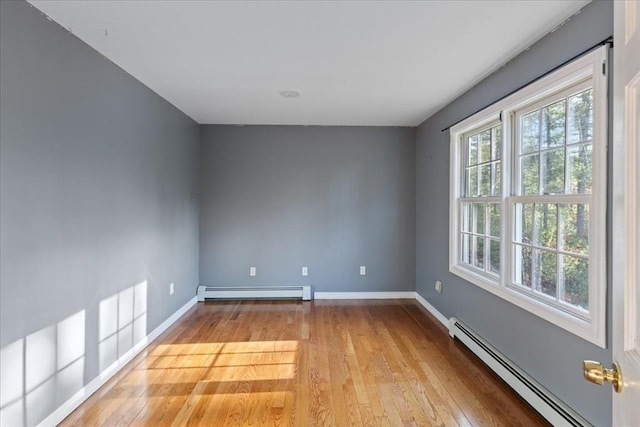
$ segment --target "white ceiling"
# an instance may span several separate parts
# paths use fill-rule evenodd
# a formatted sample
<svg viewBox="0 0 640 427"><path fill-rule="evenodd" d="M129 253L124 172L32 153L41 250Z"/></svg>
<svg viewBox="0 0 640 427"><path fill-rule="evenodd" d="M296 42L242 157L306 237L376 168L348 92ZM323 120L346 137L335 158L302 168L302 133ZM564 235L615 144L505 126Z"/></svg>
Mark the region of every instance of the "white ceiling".
<svg viewBox="0 0 640 427"><path fill-rule="evenodd" d="M586 4L588 0L450 1L183 1L30 0L33 5L142 82L199 123L234 124L370 125L415 126L564 21ZM279 95L279 90L300 90L301 98L288 99Z"/></svg>

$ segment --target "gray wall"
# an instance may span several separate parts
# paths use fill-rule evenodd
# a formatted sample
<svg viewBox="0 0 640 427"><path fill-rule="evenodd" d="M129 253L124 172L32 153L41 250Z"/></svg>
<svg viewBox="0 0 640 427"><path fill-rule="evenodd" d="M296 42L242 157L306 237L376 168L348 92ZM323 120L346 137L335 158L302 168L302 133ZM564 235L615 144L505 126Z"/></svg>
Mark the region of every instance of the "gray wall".
<svg viewBox="0 0 640 427"><path fill-rule="evenodd" d="M585 358L610 363L612 351L599 348L453 275L448 272L448 246L442 242L448 242L449 207L449 133L441 130L457 122L561 64L613 34L612 2L592 2L562 27L542 39L515 59L420 125L417 134L417 149L416 228L417 236L416 259L416 291L447 317L456 316L465 322L559 397L596 425L603 426L611 423L611 388L590 385L582 378L581 363ZM444 280L444 292L438 295L433 288L436 279Z"/></svg>
<svg viewBox="0 0 640 427"><path fill-rule="evenodd" d="M447 259L449 148L448 133L440 131L574 56L612 33L612 3L595 1L567 23L421 125L418 130L407 128L235 126L200 126L196 124L144 86L24 2L0 2L0 346L2 425L13 415L32 426L131 347L136 338L152 330L193 296L196 285L312 285L316 291L417 291L445 315L461 318L597 426L610 423L610 389L584 383L579 365L586 357L609 363L612 355L448 273ZM198 144L200 139L202 195L198 196ZM444 294L432 290L435 279L445 280ZM258 276L249 278L248 266L257 266ZM358 276L358 265L367 265L367 276ZM302 264L309 267L309 277L299 275ZM175 294L169 297L168 284L175 283ZM198 201L202 209L198 236Z"/></svg>
<svg viewBox="0 0 640 427"><path fill-rule="evenodd" d="M201 154L200 279L202 284L211 286L274 285L311 285L315 291L413 291L415 281L415 128L263 126L201 126ZM367 265L367 276L359 276L359 265ZM249 277L249 266L257 266L257 277ZM309 276L301 277L302 265L309 266Z"/></svg>
<svg viewBox="0 0 640 427"><path fill-rule="evenodd" d="M130 348L135 340L152 330L195 295L198 278L198 231L197 155L199 135L198 125L164 100L62 28L47 19L25 2L1 2L0 7L0 237L0 337L2 377L2 425L35 424L97 375L101 369ZM169 283L175 283L175 294L169 296Z"/></svg>

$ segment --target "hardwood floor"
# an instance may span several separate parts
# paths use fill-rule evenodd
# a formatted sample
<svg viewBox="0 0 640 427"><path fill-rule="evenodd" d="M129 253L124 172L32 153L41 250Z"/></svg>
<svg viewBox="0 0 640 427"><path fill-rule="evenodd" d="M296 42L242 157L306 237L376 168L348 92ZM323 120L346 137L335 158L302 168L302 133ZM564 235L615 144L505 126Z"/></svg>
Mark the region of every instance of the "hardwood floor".
<svg viewBox="0 0 640 427"><path fill-rule="evenodd" d="M541 417L510 390L461 344L449 338L446 329L413 300L317 301L312 302L290 301L240 302L236 301L200 303L67 418L62 426L95 425L118 425L295 426L477 426L481 425L522 426L548 425Z"/></svg>

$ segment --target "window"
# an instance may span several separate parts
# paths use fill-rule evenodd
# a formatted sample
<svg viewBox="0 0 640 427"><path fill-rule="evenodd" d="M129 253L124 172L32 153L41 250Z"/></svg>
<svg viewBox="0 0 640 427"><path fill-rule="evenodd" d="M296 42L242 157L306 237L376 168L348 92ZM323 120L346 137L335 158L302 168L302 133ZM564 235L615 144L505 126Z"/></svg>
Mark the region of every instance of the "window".
<svg viewBox="0 0 640 427"><path fill-rule="evenodd" d="M603 347L605 343L604 315L606 278L605 274L606 144L606 78L604 71L607 49L603 47L546 76L451 128L451 185L450 270L461 277L553 323Z"/></svg>
<svg viewBox="0 0 640 427"><path fill-rule="evenodd" d="M500 214L501 180L502 132L499 120L463 135L462 140L464 155L464 184L463 194L460 200L461 228L460 232L461 246L461 260L465 264L481 273L498 276L500 272Z"/></svg>

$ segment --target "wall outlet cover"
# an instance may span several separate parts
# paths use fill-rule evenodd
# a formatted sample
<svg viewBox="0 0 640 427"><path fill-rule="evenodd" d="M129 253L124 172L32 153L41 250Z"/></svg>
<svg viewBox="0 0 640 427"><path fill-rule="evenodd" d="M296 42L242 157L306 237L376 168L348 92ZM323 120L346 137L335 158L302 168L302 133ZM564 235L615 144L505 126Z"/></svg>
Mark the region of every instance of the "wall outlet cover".
<svg viewBox="0 0 640 427"><path fill-rule="evenodd" d="M438 280L435 283L435 289L438 293L442 293L443 284L442 281Z"/></svg>

